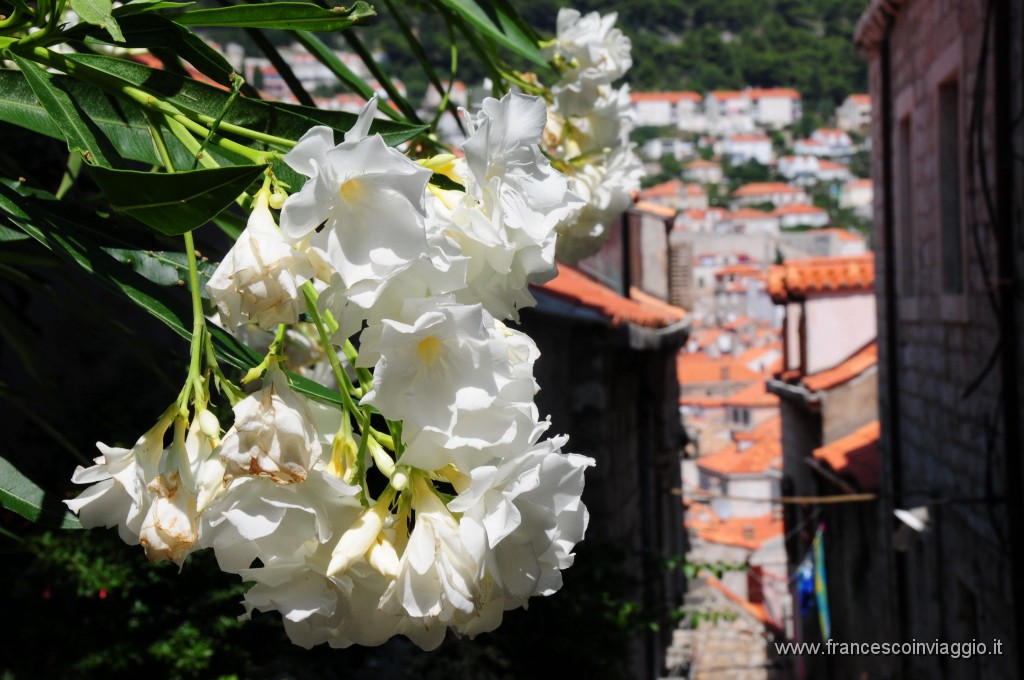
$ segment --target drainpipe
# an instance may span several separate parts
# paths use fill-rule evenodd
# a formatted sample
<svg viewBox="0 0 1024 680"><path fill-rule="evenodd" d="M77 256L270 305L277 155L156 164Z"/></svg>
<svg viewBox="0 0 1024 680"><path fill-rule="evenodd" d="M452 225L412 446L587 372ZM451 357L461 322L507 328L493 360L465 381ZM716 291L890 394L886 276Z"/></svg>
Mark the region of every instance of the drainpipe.
<svg viewBox="0 0 1024 680"><path fill-rule="evenodd" d="M883 194L883 220L885 273L884 277L885 315L885 338L887 373L888 457L889 485L889 501L882 503L884 513L881 519L884 533L887 519L892 517L892 510L902 506L903 484L901 438L899 318L896 264L894 196L896 179L893 170L894 105L892 87L891 36L894 18L891 14L887 17L885 31L880 47L882 148L878 150L882 157L883 175L881 183ZM894 561L893 568L895 579L889 584L897 600L896 622L900 641L910 641L909 603L906 589L907 577L906 555L891 550L890 536L883 534L884 543L888 548L885 553ZM900 662L903 677L909 674L909 657L902 656Z"/></svg>
<svg viewBox="0 0 1024 680"><path fill-rule="evenodd" d="M1024 633L1024 519L1024 495L1012 491L1019 490L1022 482L1019 377L1017 303L1016 295L1018 288L1015 260L1016 252L1014 206L1014 123L1010 117L1014 91L1019 90L1021 83L1013 81L1012 66L1014 59L1011 26L1014 17L1009 0L993 0L994 18L994 81L996 194L997 198L994 218L998 245L998 272L1000 307L1001 359L1001 384L1003 396L1003 455L1005 464L1012 565L1012 578L1017 646L1018 677L1024 677L1024 654L1018 648Z"/></svg>

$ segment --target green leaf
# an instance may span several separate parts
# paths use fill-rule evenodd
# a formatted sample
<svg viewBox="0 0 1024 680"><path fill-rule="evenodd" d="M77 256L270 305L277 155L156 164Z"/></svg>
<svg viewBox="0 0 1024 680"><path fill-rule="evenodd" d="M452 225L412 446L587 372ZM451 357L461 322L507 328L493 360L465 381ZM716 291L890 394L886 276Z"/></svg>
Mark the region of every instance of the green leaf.
<svg viewBox="0 0 1024 680"><path fill-rule="evenodd" d="M67 93L76 106L99 131L99 135L113 146L113 155L154 165L161 163L155 150L146 120L138 109L124 103L96 88L71 78L55 75L51 77L56 86ZM64 141L64 135L36 97L21 71L0 70L0 119L37 133ZM193 161L187 150L172 136L166 140L173 160L179 167L188 167Z"/></svg>
<svg viewBox="0 0 1024 680"><path fill-rule="evenodd" d="M81 153L87 162L109 165L106 150L112 150L108 140L103 140L106 144L101 143L102 132L98 138L96 126L87 121L87 117L69 92L59 86L59 81L55 81L54 77L38 65L11 52L11 57L17 64L38 101L67 141L71 151Z"/></svg>
<svg viewBox="0 0 1024 680"><path fill-rule="evenodd" d="M209 46L207 42L188 29L159 14L144 13L125 16L122 20L122 27L127 37L119 41L124 47L153 49L164 48L171 50L179 57L188 62L204 75L225 86L231 86L230 76L235 70L221 53ZM68 40L96 41L110 44L111 40L90 26L82 24L69 31L66 36Z"/></svg>
<svg viewBox="0 0 1024 680"><path fill-rule="evenodd" d="M160 0L151 0L146 2L134 2L126 4L114 9L112 14L117 18L121 18L146 12L151 12L164 9L170 9L175 10L184 9L195 4L195 2L168 2Z"/></svg>
<svg viewBox="0 0 1024 680"><path fill-rule="evenodd" d="M124 37L118 23L112 15L112 0L71 0L71 7L85 23L97 25L105 29L116 42L124 42Z"/></svg>
<svg viewBox="0 0 1024 680"><path fill-rule="evenodd" d="M260 4L246 4L220 8L193 10L172 17L174 21L184 26L235 27L292 30L337 31L347 28L359 21L377 15L372 7L360 0L347 9L339 7L326 9L312 3L296 2L275 2Z"/></svg>
<svg viewBox="0 0 1024 680"><path fill-rule="evenodd" d="M121 79L129 84L153 93L182 109L214 117L220 114L230 94L218 88L132 62L98 55L72 54L65 57L70 61L84 65ZM327 125L339 132L345 132L353 126L356 120L356 114L243 98L239 98L224 117L224 122L243 126L253 130L289 139L297 139L315 124ZM388 144L394 146L413 138L425 130L425 126L376 120L371 126L371 132L379 132Z"/></svg>
<svg viewBox="0 0 1024 680"><path fill-rule="evenodd" d="M111 248L103 248L104 251L116 260L131 267L134 271L150 281L163 286L181 286L188 280L188 260L185 253L176 252ZM204 258L197 262L200 286L203 297L206 297L205 287L217 266Z"/></svg>
<svg viewBox="0 0 1024 680"><path fill-rule="evenodd" d="M484 37L501 45L532 62L546 69L548 65L536 42L532 41L522 30L509 12L509 8L501 3L486 6L486 10L474 0L435 0L453 12L468 24L480 32Z"/></svg>
<svg viewBox="0 0 1024 680"><path fill-rule="evenodd" d="M132 216L155 230L168 235L182 234L203 225L229 205L266 170L266 166L235 166L229 167L196 170L165 174L103 168L92 168L90 173L102 190L113 209Z"/></svg>
<svg viewBox="0 0 1024 680"><path fill-rule="evenodd" d="M8 509L35 523L52 528L69 529L79 529L83 528L77 517L56 498L39 487L4 458L0 458L0 506Z"/></svg>

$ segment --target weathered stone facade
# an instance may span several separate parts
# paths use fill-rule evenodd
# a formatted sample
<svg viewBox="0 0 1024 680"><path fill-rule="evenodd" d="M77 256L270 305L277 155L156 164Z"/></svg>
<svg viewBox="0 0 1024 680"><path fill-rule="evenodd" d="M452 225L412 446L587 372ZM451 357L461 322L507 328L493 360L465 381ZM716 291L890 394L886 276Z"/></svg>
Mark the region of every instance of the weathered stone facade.
<svg viewBox="0 0 1024 680"><path fill-rule="evenodd" d="M930 528L913 536L906 553L893 550L890 531L883 531L873 549L885 552L891 566L886 577L894 600L874 605L873 632L887 640L959 642L1002 643L1002 655L978 655L965 662L935 653L889 657L873 677L932 678L1007 678L1023 676L1019 647L1024 575L1022 532L1020 423L1024 414L1020 399L1021 300L1019 276L1024 260L1020 243L1024 172L1021 162L1022 9L1019 2L874 1L857 30L857 45L869 60L872 102L873 173L876 183L873 244L876 250L879 339L879 382L883 495L888 518L896 508L928 507Z"/></svg>

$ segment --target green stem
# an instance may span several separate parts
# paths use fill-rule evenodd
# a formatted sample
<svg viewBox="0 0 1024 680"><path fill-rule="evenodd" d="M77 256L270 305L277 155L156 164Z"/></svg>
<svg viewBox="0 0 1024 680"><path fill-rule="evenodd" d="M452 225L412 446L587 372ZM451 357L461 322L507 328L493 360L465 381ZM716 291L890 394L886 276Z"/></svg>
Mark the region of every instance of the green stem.
<svg viewBox="0 0 1024 680"><path fill-rule="evenodd" d="M202 389L202 359L206 333L205 318L203 313L195 245L192 231L183 233L188 264L189 284L192 301L193 323L190 353L190 364L188 376L178 403L179 409L186 415L190 396L194 394L198 405L205 408L205 399ZM175 172L172 160L157 123L153 114L148 114L147 118L154 143L167 172L171 174Z"/></svg>
<svg viewBox="0 0 1024 680"><path fill-rule="evenodd" d="M307 312L314 323L338 385L338 389L345 411L355 417L364 436L369 433L369 417L362 412L353 400L352 395L355 389L340 362L328 335L323 321L317 309L317 293L311 282L306 282L302 287L307 306Z"/></svg>

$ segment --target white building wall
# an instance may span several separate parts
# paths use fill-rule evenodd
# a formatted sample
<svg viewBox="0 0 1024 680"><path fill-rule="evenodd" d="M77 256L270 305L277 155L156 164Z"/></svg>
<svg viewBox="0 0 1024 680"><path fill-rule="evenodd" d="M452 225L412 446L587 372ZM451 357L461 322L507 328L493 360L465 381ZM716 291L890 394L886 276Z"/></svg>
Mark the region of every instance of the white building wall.
<svg viewBox="0 0 1024 680"><path fill-rule="evenodd" d="M839 292L809 295L805 303L807 338L807 364L804 368L805 374L813 374L836 366L877 337L874 292L854 293L843 291Z"/></svg>

